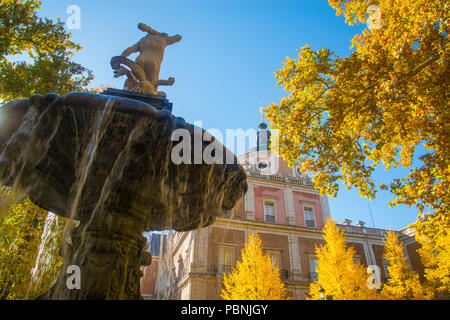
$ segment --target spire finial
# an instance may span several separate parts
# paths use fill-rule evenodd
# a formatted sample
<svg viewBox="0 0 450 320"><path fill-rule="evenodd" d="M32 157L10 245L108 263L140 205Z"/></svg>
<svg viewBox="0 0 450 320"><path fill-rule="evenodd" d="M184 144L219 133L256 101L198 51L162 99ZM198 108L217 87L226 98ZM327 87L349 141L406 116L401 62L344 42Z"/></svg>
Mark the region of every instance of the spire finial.
<svg viewBox="0 0 450 320"><path fill-rule="evenodd" d="M264 123L264 111L261 107L259 110L261 113L261 123Z"/></svg>

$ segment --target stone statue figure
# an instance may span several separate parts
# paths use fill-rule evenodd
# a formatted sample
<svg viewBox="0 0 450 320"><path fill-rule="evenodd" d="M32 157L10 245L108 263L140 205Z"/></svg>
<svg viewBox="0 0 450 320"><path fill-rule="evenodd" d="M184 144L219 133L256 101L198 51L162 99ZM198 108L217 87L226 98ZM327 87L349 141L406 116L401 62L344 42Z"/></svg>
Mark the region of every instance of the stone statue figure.
<svg viewBox="0 0 450 320"><path fill-rule="evenodd" d="M169 86L174 85L175 79L171 77L167 80L159 80L160 68L163 59L166 46L179 42L183 38L179 35L170 36L165 33L161 33L142 23L137 26L140 30L148 34L134 45L125 50L121 56L112 57L111 63L116 78L126 75L127 79L124 85L124 90L147 94L158 95L166 97L165 93L158 90L158 86L164 85ZM127 57L136 52L140 53L135 62L127 58Z"/></svg>

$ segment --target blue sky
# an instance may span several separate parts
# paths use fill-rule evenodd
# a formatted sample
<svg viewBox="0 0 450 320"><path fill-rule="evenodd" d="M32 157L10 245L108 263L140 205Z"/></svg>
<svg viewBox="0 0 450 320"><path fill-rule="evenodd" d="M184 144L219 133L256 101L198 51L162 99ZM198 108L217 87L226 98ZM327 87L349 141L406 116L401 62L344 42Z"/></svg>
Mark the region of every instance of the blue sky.
<svg viewBox="0 0 450 320"><path fill-rule="evenodd" d="M276 102L286 93L276 85L274 74L282 65L287 56L295 59L298 49L308 43L315 49L327 47L341 57L350 53L350 41L356 33L361 32L364 26L349 26L344 23L344 18L337 16L326 0L167 0L162 1L144 0L113 1L101 0L44 0L39 15L55 19L59 17L65 22L68 17L67 8L71 5L77 5L81 10L81 28L71 30L74 41L79 42L84 48L73 59L91 69L96 77L92 86L113 86L119 88L123 86L123 79L114 79L109 60L143 37L144 33L137 29L137 24L142 21L155 29L170 35L180 34L184 37L182 41L166 49L160 77L166 79L172 76L176 78L175 86L163 88L174 105L173 113L189 122L202 121L204 130L214 128L223 132L227 129L256 129L261 119L259 109L269 103ZM398 229L405 227L416 219L416 209L403 206L391 208L386 204L394 197L386 192L380 192L375 202L360 198L356 190L345 190L342 186L337 198L330 198L331 216L339 222L346 218L366 221L368 226L372 226L368 205L370 204L376 227ZM387 172L378 168L374 177L379 184L404 175L408 170L403 169Z"/></svg>

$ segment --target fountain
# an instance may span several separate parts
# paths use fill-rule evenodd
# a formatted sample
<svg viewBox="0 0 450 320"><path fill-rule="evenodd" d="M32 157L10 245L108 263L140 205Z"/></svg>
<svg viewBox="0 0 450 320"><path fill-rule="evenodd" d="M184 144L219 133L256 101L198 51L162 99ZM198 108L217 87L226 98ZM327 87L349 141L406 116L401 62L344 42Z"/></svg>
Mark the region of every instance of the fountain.
<svg viewBox="0 0 450 320"><path fill-rule="evenodd" d="M164 93L157 91L158 85L172 85L174 78L164 81L158 79L165 46L181 40L181 36L170 37L143 24L138 27L149 35L110 62L117 76L127 76L124 90L109 89L102 94L72 93L62 96L47 94L10 102L0 108L0 183L21 191L29 196L33 203L60 216L76 221L78 226L70 230L70 242L63 243L60 252L64 262L55 286L40 299L141 299L139 282L141 275L140 267L151 264L151 256L144 250L146 241L142 234L144 231L172 229L178 231L186 231L209 225L219 216L232 209L247 191L246 176L233 154L202 129L197 128L172 114L172 107ZM173 134L178 128L189 134L182 141L194 150L185 163L172 162L172 151L179 142L172 139ZM69 268L77 266L81 273L81 287L75 289L68 286ZM209 164L197 161L196 152L210 151L212 142L215 146L213 156L222 160ZM137 51L141 53L135 63L125 56ZM200 148L194 145L200 136Z"/></svg>

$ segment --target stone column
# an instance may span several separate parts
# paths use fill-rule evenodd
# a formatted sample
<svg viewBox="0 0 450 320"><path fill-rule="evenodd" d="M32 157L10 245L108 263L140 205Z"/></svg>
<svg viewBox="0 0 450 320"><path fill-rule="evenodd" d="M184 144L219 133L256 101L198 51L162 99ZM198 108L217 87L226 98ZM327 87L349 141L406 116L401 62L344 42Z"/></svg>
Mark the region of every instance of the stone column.
<svg viewBox="0 0 450 320"><path fill-rule="evenodd" d="M190 231L189 238L189 243L188 248L186 252L186 256L187 262L186 267L187 272L191 272L192 265L195 263L195 252L196 254L195 246L197 243L197 239L198 233L195 231Z"/></svg>
<svg viewBox="0 0 450 320"><path fill-rule="evenodd" d="M410 266L412 265L411 262L407 248L406 242L404 242L403 251L405 255L406 259L407 257L407 262Z"/></svg>
<svg viewBox="0 0 450 320"><path fill-rule="evenodd" d="M363 246L364 252L366 256L366 260L368 265L372 265L376 264L376 259L370 243L368 239L366 238L367 239L363 240ZM365 231L367 230L362 230Z"/></svg>
<svg viewBox="0 0 450 320"><path fill-rule="evenodd" d="M322 211L323 221L325 222L330 215L330 211L329 207L328 196L326 195L321 195L320 198L320 202Z"/></svg>
<svg viewBox="0 0 450 320"><path fill-rule="evenodd" d="M193 260L191 262L191 272L207 272L208 254L208 247L210 235L210 227L200 229L196 232L194 248Z"/></svg>
<svg viewBox="0 0 450 320"><path fill-rule="evenodd" d="M285 193L286 211L287 221L289 225L296 225L296 221L293 196L293 191L289 186L285 186Z"/></svg>
<svg viewBox="0 0 450 320"><path fill-rule="evenodd" d="M290 233L288 238L289 248L290 257L291 271L293 280L300 280L301 278L301 265L299 249L298 242L298 237L291 233Z"/></svg>
<svg viewBox="0 0 450 320"><path fill-rule="evenodd" d="M108 207L96 214L90 219L85 215L81 214L80 225L71 232L71 244L65 243L61 248L61 255L64 262L57 282L48 293L39 299L66 300L137 300L142 299L140 292L140 279L142 275L141 266L149 265L151 261L151 255L145 251L146 239L142 234L145 223L136 215L131 210L123 211ZM75 284L79 282L79 287L73 287L69 284ZM73 267L77 270L72 274ZM79 281L75 279L78 275Z"/></svg>
<svg viewBox="0 0 450 320"><path fill-rule="evenodd" d="M245 196L244 202L245 206L246 219L255 221L255 215L254 196L254 184L251 180L247 180L248 190Z"/></svg>

